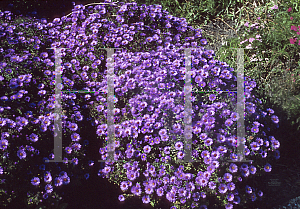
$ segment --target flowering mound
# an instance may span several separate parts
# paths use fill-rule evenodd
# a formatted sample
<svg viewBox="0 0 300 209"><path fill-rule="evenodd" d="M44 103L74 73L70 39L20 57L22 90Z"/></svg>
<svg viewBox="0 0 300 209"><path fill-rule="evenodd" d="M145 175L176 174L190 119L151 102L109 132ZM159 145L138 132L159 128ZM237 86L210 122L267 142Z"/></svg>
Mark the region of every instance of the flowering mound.
<svg viewBox="0 0 300 209"><path fill-rule="evenodd" d="M188 26L184 18L176 18L161 10L161 5L142 6L138 7L135 3L125 3L88 6L76 5L70 17L56 18L49 24L44 20L37 24L20 23L17 28L11 23L2 24L0 37L7 40L9 50L0 64L4 76L0 80L3 92L8 96L1 96L1 114L6 116L0 119L2 136L1 141L1 154L5 167L1 166L2 172L16 172L17 164L29 166L31 171L26 178L30 185L31 202L41 197L45 199L63 184L72 182L71 177L82 173L76 167L87 170L94 162L80 163L85 157L85 151L80 147L89 146L87 142L82 143L80 130L91 118L83 113L86 109L91 108L91 116L97 126L97 136L105 142L99 150L102 160L107 160L104 168L99 171L99 176L105 177L119 185L123 193L118 199L122 201L131 196L140 196L143 202L155 206L162 197L172 202L172 208L207 207L211 198L216 205L231 209L234 204L244 203L248 199L253 201L262 196L262 192L246 184L251 176L271 171L271 165L267 163L268 153L274 152L275 159L279 159L279 142L272 136L267 135L271 125L278 122L278 118L270 108L265 112L258 108L261 102L250 93L256 86L254 81L248 78L245 82L245 123L246 127L245 154L254 163L229 163L228 160L237 161L234 149L237 145L236 128L235 123L240 116L235 112L237 96L232 90L236 85L235 70L225 63L213 59L214 54L213 50L205 50L206 40L201 38L201 30ZM63 83L60 87L65 91L84 90L96 92L88 94L62 93L62 109L69 109L68 114L63 116L63 134L64 164L45 163L40 159L54 159L54 153L44 148L53 142L53 121L56 117L52 112L55 106L55 74L54 57L45 48L62 48L62 77ZM114 54L114 65L115 145L108 144L107 137L107 83L107 68L111 67L107 62L113 58L105 58L106 54L104 48L123 48ZM190 89L192 106L192 127L184 126L186 64L184 50L191 48L191 65L192 89ZM185 128L189 128L192 133L192 162L188 163L182 162L186 154L184 150L185 143L183 135ZM26 36L24 27L35 27L45 35L42 40ZM27 44L32 48L19 54L9 46L21 47ZM40 171L30 164L35 154L39 156ZM108 161L108 152L115 146L115 162ZM11 34L18 34L19 38L14 38ZM43 185L41 182L40 175L44 177ZM14 112L8 111L14 105ZM23 99L24 93L29 95Z"/></svg>

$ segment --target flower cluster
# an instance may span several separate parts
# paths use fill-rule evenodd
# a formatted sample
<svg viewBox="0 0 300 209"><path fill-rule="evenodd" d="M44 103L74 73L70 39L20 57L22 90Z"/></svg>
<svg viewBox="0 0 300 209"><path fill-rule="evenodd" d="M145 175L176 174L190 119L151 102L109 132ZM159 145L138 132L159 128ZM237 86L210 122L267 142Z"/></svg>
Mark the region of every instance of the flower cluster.
<svg viewBox="0 0 300 209"><path fill-rule="evenodd" d="M292 25L291 27L291 31L293 31L297 32L297 35L300 35L300 24L297 29L297 26ZM295 42L296 42L298 38L297 37L289 39L290 43L291 44L295 44ZM291 12L292 10L291 6L288 10L288 12ZM293 20L293 17L290 17L290 20ZM300 45L300 41L299 39L298 45ZM298 30L299 28L299 32Z"/></svg>
<svg viewBox="0 0 300 209"><path fill-rule="evenodd" d="M117 183L123 193L119 198L120 202L131 196L140 196L143 202L155 206L160 198L165 198L171 202L173 209L182 206L207 208L206 200L208 196L218 199L220 205L229 208L248 199L254 201L264 193L254 188L242 184L254 175L271 171L272 167L268 162L269 157L279 158L279 141L267 134L273 124L278 124L279 120L271 108L265 112L258 108L262 102L251 93L257 84L248 77L245 81L246 135L250 137L245 142L245 155L254 162L249 164L238 162L234 149L238 144L235 123L242 116L234 111L237 100L236 93L229 90L237 86L235 71L224 62L213 59L214 51L204 49L207 42L201 35L201 30L188 26L184 18L173 17L159 5L139 6L135 3L126 3L120 2L86 7L82 5L75 6L70 17L55 18L52 23L42 19L39 23L26 22L18 25L2 23L0 36L4 39L8 49L5 52L4 61L0 63L0 68L4 75L0 80L1 87L7 96L1 95L1 155L4 162L0 174L14 172L17 163L28 166L34 155L40 156L39 170L29 167L26 179L31 186L29 194L31 203L36 198L48 199L49 194L56 194L55 189L71 182L74 167L87 168L94 165L93 160L85 164L79 161L85 158L85 150L81 148L88 145L80 131L91 119L89 115L85 115L85 110L91 108L93 124L97 126L96 134L106 143L98 150L102 160L106 160L104 168L99 171L99 175ZM62 117L62 130L67 139L63 141L64 158L62 165L44 162L54 159L54 153L48 150L49 142L56 135L54 121L58 116L52 113L55 106L55 56L43 50L50 47L62 48L62 84L58 87L66 91L83 90L97 92L89 94L62 93L62 107L69 112ZM108 102L105 96L107 92L107 82L106 77L110 60L102 48L123 48L114 54L115 90L115 145L108 144L106 135L109 128L106 123ZM185 92L186 64L184 51L190 48L192 88L190 92L192 105L192 126L184 126L185 105ZM186 153L183 135L187 128L192 134L192 155L193 163L183 163ZM45 38L25 34L29 28L36 28ZM19 54L11 47L21 47L28 44L31 48ZM108 152L115 147L114 162L108 161ZM9 166L9 162L16 162L14 166ZM19 34L17 39L11 34ZM12 109L13 105L21 107ZM86 172L84 178L90 177Z"/></svg>

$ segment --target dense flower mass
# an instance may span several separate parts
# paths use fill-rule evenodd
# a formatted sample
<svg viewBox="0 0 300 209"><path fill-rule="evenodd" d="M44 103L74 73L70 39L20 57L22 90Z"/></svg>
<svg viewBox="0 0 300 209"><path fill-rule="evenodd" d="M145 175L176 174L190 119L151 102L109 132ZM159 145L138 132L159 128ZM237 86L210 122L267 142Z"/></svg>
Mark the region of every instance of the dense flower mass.
<svg viewBox="0 0 300 209"><path fill-rule="evenodd" d="M205 197L210 196L215 197L223 207L228 208L241 202L241 198L254 201L263 194L250 186L242 188L241 182L260 172L270 172L272 168L266 159L269 153L274 151L274 158L279 159L279 141L267 134L273 124L278 125L279 119L270 108L265 112L258 108L262 102L251 94L257 83L249 78L245 79L245 116L246 134L249 138L245 142L245 155L250 159L257 159L260 155L264 161L243 164L239 162L233 148L237 146L236 122L242 116L235 112L237 97L235 92L231 91L236 85L235 70L223 62L213 59L215 51L204 49L207 42L201 35L201 30L188 26L184 18L173 17L159 5L139 6L135 3L125 3L121 2L91 6L76 5L69 17L56 18L50 23L43 19L38 22L2 23L0 30L0 37L7 40L7 49L0 48L5 58L0 64L2 75L0 80L1 92L8 92L0 97L1 115L0 121L1 135L0 148L2 159L14 159L21 164L31 159L35 155L41 157L41 170L28 173L28 181L31 186L31 199L37 195L46 200L49 194L56 194L56 189L71 182L74 166L88 168L94 165L93 161L84 164L79 161L85 157L85 147L89 144L79 132L91 119L83 113L87 108L91 109L92 124L97 127L96 135L105 142L99 149L99 159L106 161L103 169L99 169L99 176L105 177L119 185L123 194L119 195L119 200L123 201L132 196L140 196L142 202L153 206L157 204L156 197L164 197L172 204L172 208L183 206L206 208ZM62 109L68 109L68 113L62 116L62 133L69 138L63 141L63 164L55 166L47 161L55 158L53 152L45 149L44 143L57 135L54 120L58 117L53 112L56 96L54 87L67 91L83 90L93 92L89 94L81 94L61 92ZM107 139L108 128L108 102L105 95L108 91L106 75L113 66L115 97L111 100L114 104L115 132L115 143L110 145ZM56 86L55 59L53 52L44 48L62 48L61 85ZM192 132L192 163L182 162L188 154L186 150L185 131ZM187 64L191 64L192 89L186 89ZM28 28L33 28L44 34L45 38L28 35ZM20 53L12 48L19 44L32 46L28 50ZM187 110L185 106L186 91L191 95L192 108ZM107 57L104 48L123 48L115 51L113 57ZM185 126L185 115L192 112L192 126ZM119 162L107 160L111 148L115 148L114 159ZM191 63L187 63L185 53L189 49ZM0 13L2 19L7 19L9 12ZM84 172L83 178L89 178L89 174ZM6 171L7 167L1 165L1 169ZM15 106L19 106L14 111L9 111ZM13 38L12 34L18 34L18 38ZM114 66L108 63L114 59ZM117 13L115 17L107 14ZM229 164L227 160L237 161Z"/></svg>

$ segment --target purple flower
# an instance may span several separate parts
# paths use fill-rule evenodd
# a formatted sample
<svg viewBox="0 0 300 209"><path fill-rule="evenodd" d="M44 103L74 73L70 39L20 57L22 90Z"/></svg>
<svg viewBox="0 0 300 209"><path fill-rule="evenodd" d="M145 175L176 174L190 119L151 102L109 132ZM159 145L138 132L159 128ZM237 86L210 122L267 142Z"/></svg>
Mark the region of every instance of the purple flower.
<svg viewBox="0 0 300 209"><path fill-rule="evenodd" d="M17 156L21 159L27 158L26 157L26 152L23 150L21 149L17 151Z"/></svg>
<svg viewBox="0 0 300 209"><path fill-rule="evenodd" d="M134 186L131 188L131 193L132 193L137 196L139 196L141 193L141 188Z"/></svg>
<svg viewBox="0 0 300 209"><path fill-rule="evenodd" d="M200 185L201 187L205 187L208 183L208 180L204 178L198 176L197 178L196 176L196 183Z"/></svg>
<svg viewBox="0 0 300 209"><path fill-rule="evenodd" d="M230 192L227 196L227 200L229 201L233 201L234 199L234 195L231 193Z"/></svg>
<svg viewBox="0 0 300 209"><path fill-rule="evenodd" d="M31 181L31 184L35 186L39 185L40 183L40 179L38 177L34 177Z"/></svg>
<svg viewBox="0 0 300 209"><path fill-rule="evenodd" d="M264 141L264 146L267 147L269 147L269 141L267 140Z"/></svg>
<svg viewBox="0 0 300 209"><path fill-rule="evenodd" d="M128 186L127 182L123 181L122 183L121 181L120 187L122 191L126 191L128 188Z"/></svg>
<svg viewBox="0 0 300 209"><path fill-rule="evenodd" d="M235 196L233 202L235 204L239 204L240 202L240 197L239 196Z"/></svg>
<svg viewBox="0 0 300 209"><path fill-rule="evenodd" d="M216 99L216 95L215 94L211 94L209 97L210 102L211 101L214 101Z"/></svg>
<svg viewBox="0 0 300 209"><path fill-rule="evenodd" d="M125 199L123 195L119 195L119 197L118 198L120 202L124 201Z"/></svg>
<svg viewBox="0 0 300 209"><path fill-rule="evenodd" d="M177 158L182 159L184 158L185 154L181 151L180 150L177 154Z"/></svg>
<svg viewBox="0 0 300 209"><path fill-rule="evenodd" d="M256 133L257 133L259 132L259 128L256 126L255 126L251 128L251 132Z"/></svg>
<svg viewBox="0 0 300 209"><path fill-rule="evenodd" d="M132 171L127 174L127 178L132 181L136 179L137 175L136 177L136 172Z"/></svg>
<svg viewBox="0 0 300 209"><path fill-rule="evenodd" d="M246 188L246 193L251 194L252 192L252 188L250 186L246 185L245 190Z"/></svg>
<svg viewBox="0 0 300 209"><path fill-rule="evenodd" d="M76 131L78 129L78 125L75 123L71 123L69 127L70 130L72 131Z"/></svg>
<svg viewBox="0 0 300 209"><path fill-rule="evenodd" d="M145 153L150 153L151 149L152 148L148 145L146 145L143 149Z"/></svg>
<svg viewBox="0 0 300 209"><path fill-rule="evenodd" d="M276 150L274 153L274 156L276 160L280 158L280 151Z"/></svg>
<svg viewBox="0 0 300 209"><path fill-rule="evenodd" d="M213 140L211 138L207 138L204 142L205 146L211 146L213 144Z"/></svg>
<svg viewBox="0 0 300 209"><path fill-rule="evenodd" d="M81 144L77 143L74 143L72 146L73 149L79 151L81 148Z"/></svg>
<svg viewBox="0 0 300 209"><path fill-rule="evenodd" d="M77 133L73 133L71 136L72 141L76 141L76 142L80 140L81 139L79 134Z"/></svg>
<svg viewBox="0 0 300 209"><path fill-rule="evenodd" d="M234 122L230 119L227 119L225 122L226 126L231 126L233 123Z"/></svg>
<svg viewBox="0 0 300 209"><path fill-rule="evenodd" d="M66 185L70 183L70 176L69 178L66 174L64 175L63 175L59 178L61 178L64 185Z"/></svg>
<svg viewBox="0 0 300 209"><path fill-rule="evenodd" d="M46 183L50 183L52 181L52 177L50 173L50 172L47 171L44 175L44 180Z"/></svg>
<svg viewBox="0 0 300 209"><path fill-rule="evenodd" d="M181 129L181 125L177 123L173 125L173 128L175 132L179 132Z"/></svg>
<svg viewBox="0 0 300 209"><path fill-rule="evenodd" d="M228 203L225 205L225 209L232 209L233 207L234 206L230 203ZM228 202L229 200L231 196L228 196Z"/></svg>
<svg viewBox="0 0 300 209"><path fill-rule="evenodd" d="M259 197L262 197L263 195L263 193L260 189L257 193Z"/></svg>
<svg viewBox="0 0 300 209"><path fill-rule="evenodd" d="M204 140L207 138L207 134L205 133L201 133L200 136L201 139ZM203 156L202 155L202 157L203 157Z"/></svg>
<svg viewBox="0 0 300 209"><path fill-rule="evenodd" d="M142 200L144 204L148 204L150 201L150 199L148 195L146 195L142 197Z"/></svg>
<svg viewBox="0 0 300 209"><path fill-rule="evenodd" d="M145 193L148 194L152 194L153 192L153 188L149 186L146 186L145 189Z"/></svg>
<svg viewBox="0 0 300 209"><path fill-rule="evenodd" d="M0 142L0 149L4 150L7 149L8 144L8 140L4 139L1 139Z"/></svg>
<svg viewBox="0 0 300 209"><path fill-rule="evenodd" d="M207 40L205 39L201 39L200 41L202 45L206 45L207 44Z"/></svg>
<svg viewBox="0 0 300 209"><path fill-rule="evenodd" d="M272 169L271 165L268 163L264 166L265 173L266 172L270 172Z"/></svg>
<svg viewBox="0 0 300 209"><path fill-rule="evenodd" d="M0 118L0 126L4 126L6 123L6 122L5 118Z"/></svg>
<svg viewBox="0 0 300 209"><path fill-rule="evenodd" d="M232 180L232 175L229 173L225 173L223 177L226 182L231 182Z"/></svg>
<svg viewBox="0 0 300 209"><path fill-rule="evenodd" d="M78 163L78 159L77 158L73 158L72 161L73 165L77 165Z"/></svg>
<svg viewBox="0 0 300 209"><path fill-rule="evenodd" d="M243 177L248 177L250 173L249 170L250 169L241 169L241 173Z"/></svg>
<svg viewBox="0 0 300 209"><path fill-rule="evenodd" d="M249 171L251 174L255 174L256 172L256 167L252 165L249 167Z"/></svg>
<svg viewBox="0 0 300 209"><path fill-rule="evenodd" d="M208 165L210 165L212 161L212 158L210 157L205 157L204 159L204 163Z"/></svg>
<svg viewBox="0 0 300 209"><path fill-rule="evenodd" d="M63 183L63 182L61 177L56 177L54 181L55 186L58 187L62 185Z"/></svg>
<svg viewBox="0 0 300 209"><path fill-rule="evenodd" d="M219 188L218 186L219 192L219 193L223 194L226 193L227 189L227 186L224 184L220 184Z"/></svg>
<svg viewBox="0 0 300 209"><path fill-rule="evenodd" d="M274 149L278 149L280 146L280 142L277 140L272 140L271 143Z"/></svg>
<svg viewBox="0 0 300 209"><path fill-rule="evenodd" d="M166 198L171 202L175 202L176 198L175 194L171 192L169 192L166 194Z"/></svg>
<svg viewBox="0 0 300 209"><path fill-rule="evenodd" d="M49 184L48 183L45 187L46 193L52 193L53 189L53 187Z"/></svg>
<svg viewBox="0 0 300 209"><path fill-rule="evenodd" d="M166 135L167 133L166 129L162 129L159 131L159 135L162 136Z"/></svg>
<svg viewBox="0 0 300 209"><path fill-rule="evenodd" d="M38 141L38 135L37 135L33 133L30 135L28 136L30 137L28 137L30 141L34 142Z"/></svg>
<svg viewBox="0 0 300 209"><path fill-rule="evenodd" d="M70 147L66 147L65 150L67 154L71 154L72 150L72 148Z"/></svg>
<svg viewBox="0 0 300 209"><path fill-rule="evenodd" d="M235 184L232 182L231 182L227 184L227 187L229 191L233 191L235 188Z"/></svg>
<svg viewBox="0 0 300 209"><path fill-rule="evenodd" d="M163 187L162 189L161 187L157 189L156 192L159 197L163 196L164 192Z"/></svg>
<svg viewBox="0 0 300 209"><path fill-rule="evenodd" d="M252 142L250 145L252 150L256 151L260 149L260 147L258 143L256 142Z"/></svg>
<svg viewBox="0 0 300 209"><path fill-rule="evenodd" d="M205 150L206 151L202 151L201 156L203 158L210 157L210 155L209 151Z"/></svg>
<svg viewBox="0 0 300 209"><path fill-rule="evenodd" d="M176 142L175 145L175 149L178 150L182 150L183 148L183 143L181 142Z"/></svg>

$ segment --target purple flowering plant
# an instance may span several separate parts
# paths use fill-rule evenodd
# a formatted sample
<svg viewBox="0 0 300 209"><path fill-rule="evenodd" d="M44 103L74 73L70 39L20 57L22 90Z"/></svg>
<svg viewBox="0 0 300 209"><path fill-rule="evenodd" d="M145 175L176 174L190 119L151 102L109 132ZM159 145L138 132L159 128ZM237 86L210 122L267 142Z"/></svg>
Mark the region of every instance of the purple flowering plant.
<svg viewBox="0 0 300 209"><path fill-rule="evenodd" d="M26 192L28 204L51 205L61 199L60 188L76 180L75 176L80 176L79 180L90 178L88 172L95 162L85 160L87 144L79 130L93 118L91 125L96 125L98 138L105 141L99 149L99 159L106 160L104 168L99 170L98 175L120 186L119 200L124 201L133 196L139 196L142 202L155 207L162 198L167 199L173 208L206 208L210 206L208 199L213 197L218 205L227 208L263 197L263 192L253 186L244 185L253 175L261 175L272 170L270 160L279 158L279 141L269 134L274 125L278 125L279 120L272 109L262 110L262 103L255 95L256 82L248 77L245 80L245 124L246 128L245 155L254 163L226 162L230 160L236 161L237 157L234 150L237 144L236 128L235 124L240 115L235 111L237 96L232 90L236 85L235 70L226 63L214 59L214 51L204 49L207 42L201 35L201 30L188 26L185 19L172 16L159 5L139 6L135 3L96 4L92 6L75 5L70 17L55 18L51 24L44 20L37 21L16 19L12 22L9 12L1 12L1 38L7 50L1 49L4 59L0 64L2 75L0 80L1 88L1 115L0 121L1 139L1 159L0 172L3 188L1 192L8 200ZM65 48L62 52L62 91L84 90L96 92L88 94L62 93L62 109L67 109L63 116L63 163L44 163L48 159L55 159L52 148L55 115L53 113L55 106L55 56L45 49L50 47ZM186 163L181 161L185 158L183 133L184 129L184 109L185 61L184 51L191 47L192 107L192 159L197 162ZM123 48L114 54L115 124L115 145L107 144L107 83L106 77L108 65L104 48ZM18 167L27 167L27 173L23 175L28 189L21 189L16 193L10 185L15 185L13 176L18 174ZM108 161L108 153L113 146L115 150L114 159L119 161ZM91 109L91 116L84 115L87 108ZM206 93L209 91L228 91L224 92ZM16 50L26 47L26 51ZM12 37L18 33L18 38Z"/></svg>

